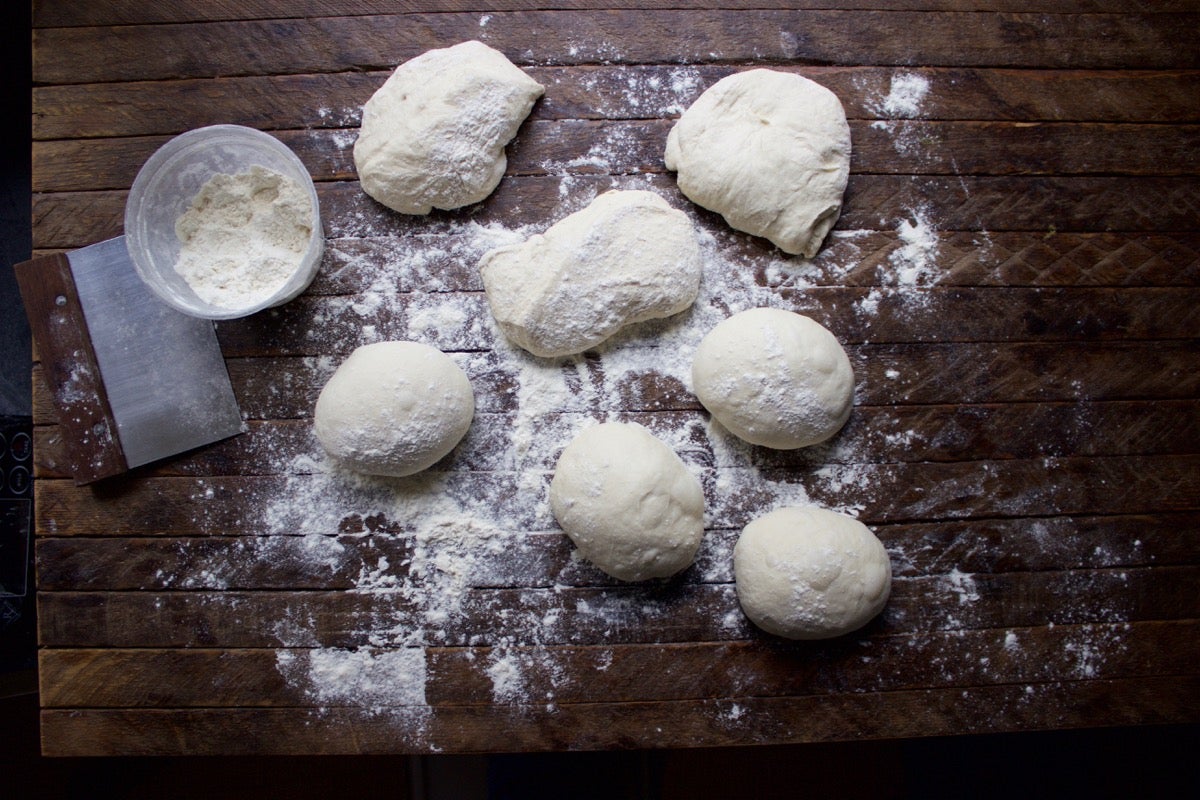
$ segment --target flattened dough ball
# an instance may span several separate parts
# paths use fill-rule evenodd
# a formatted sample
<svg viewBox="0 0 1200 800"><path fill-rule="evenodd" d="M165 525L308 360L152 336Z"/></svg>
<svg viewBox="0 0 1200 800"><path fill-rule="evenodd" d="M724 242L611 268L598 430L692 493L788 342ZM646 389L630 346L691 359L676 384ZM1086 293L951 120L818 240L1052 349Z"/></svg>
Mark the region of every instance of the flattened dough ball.
<svg viewBox="0 0 1200 800"><path fill-rule="evenodd" d="M767 238L784 252L813 257L837 220L848 179L851 147L850 132L841 103L831 91L801 76L762 68L727 76L708 89L684 113L669 134L664 157L666 168L676 171L679 188L692 202L722 215L732 228Z"/></svg>
<svg viewBox="0 0 1200 800"><path fill-rule="evenodd" d="M400 65L364 106L361 130L352 152L363 191L381 203L401 213L423 215L434 209L453 209L484 200L500 182L507 164L504 149L545 89L509 61L502 53L475 40L447 48L430 50Z"/></svg>
<svg viewBox="0 0 1200 800"><path fill-rule="evenodd" d="M584 557L609 575L628 582L670 576L691 565L702 538L704 502L702 487L671 448L638 424L605 423L586 428L569 443L558 460L550 488L551 508L556 519Z"/></svg>
<svg viewBox="0 0 1200 800"><path fill-rule="evenodd" d="M819 639L839 636L862 627L882 610L891 591L891 566L885 547L866 526L848 516L821 508L787 507L767 514L747 524L734 547L734 567L737 596L748 619L767 632L793 639Z"/></svg>
<svg viewBox="0 0 1200 800"><path fill-rule="evenodd" d="M314 431L321 444L333 459L352 469L368 474L402 477L424 470L448 454L466 433L473 419L474 399L469 379L450 357L435 348L416 342L391 341L360 346L340 365L320 392L314 414Z"/></svg>
<svg viewBox="0 0 1200 800"><path fill-rule="evenodd" d="M692 366L693 388L698 398L715 419L737 436L754 444L779 449L793 449L816 444L833 436L846 423L852 408L854 378L849 359L833 334L812 319L786 310L767 308L745 310L721 322L703 338L695 353Z"/></svg>
<svg viewBox="0 0 1200 800"><path fill-rule="evenodd" d="M695 230L687 216L650 191L617 191L603 193L584 209L562 219L543 233L521 243L490 250L480 261L481 276L493 316L508 339L537 356L554 357L582 352L602 342L628 324L674 315L690 306L697 296L702 272L701 250Z"/></svg>

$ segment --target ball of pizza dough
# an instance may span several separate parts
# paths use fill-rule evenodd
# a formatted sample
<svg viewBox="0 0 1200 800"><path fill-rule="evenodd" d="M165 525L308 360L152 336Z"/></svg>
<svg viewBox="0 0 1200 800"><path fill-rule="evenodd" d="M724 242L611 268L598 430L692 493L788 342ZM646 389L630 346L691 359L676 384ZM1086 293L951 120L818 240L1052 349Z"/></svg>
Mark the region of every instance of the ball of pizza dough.
<svg viewBox="0 0 1200 800"><path fill-rule="evenodd" d="M432 208L453 209L481 201L493 191L502 178L507 163L504 149L545 89L509 61L502 53L475 40L447 48L431 50L400 65L364 106L360 133L352 152L363 191L381 203L404 214L427 215Z"/></svg>
<svg viewBox="0 0 1200 800"><path fill-rule="evenodd" d="M758 308L741 312L721 322L703 338L694 355L692 367L693 390L706 409L728 430L750 443L777 449L794 449L822 442L835 434L846 423L852 408L854 377L848 357L832 333L808 317L780 309Z"/></svg>
<svg viewBox="0 0 1200 800"><path fill-rule="evenodd" d="M474 398L469 379L450 357L435 348L416 342L388 341L358 347L337 369L320 392L314 412L314 434L332 459L356 471L369 474L400 477L424 470L448 454L468 431L474 415Z"/></svg>
<svg viewBox="0 0 1200 800"><path fill-rule="evenodd" d="M695 229L687 216L650 191L609 191L596 198L591 204L522 243L497 248L482 256L480 269L491 312L507 339L537 356L554 357L583 352L606 339L628 324L674 315L690 306L697 296L702 272L701 252Z"/></svg>
<svg viewBox="0 0 1200 800"><path fill-rule="evenodd" d="M679 189L696 204L721 214L732 228L767 238L784 252L813 257L839 216L849 173L851 147L850 132L841 103L831 91L802 76L765 69L756 69L730 75L710 87L687 109L669 133L664 158L667 169L677 171Z"/></svg>
<svg viewBox="0 0 1200 800"><path fill-rule="evenodd" d="M862 627L882 610L891 591L891 566L885 547L866 526L849 516L821 508L784 507L756 519L745 527L734 548L734 567L737 596L745 614L753 623L767 632L793 639L819 639L839 636Z"/></svg>
<svg viewBox="0 0 1200 800"><path fill-rule="evenodd" d="M672 575L691 565L702 539L704 499L700 484L671 448L638 424L604 423L584 429L566 447L558 460L550 488L551 512L584 557L606 573L621 580L635 581Z"/></svg>

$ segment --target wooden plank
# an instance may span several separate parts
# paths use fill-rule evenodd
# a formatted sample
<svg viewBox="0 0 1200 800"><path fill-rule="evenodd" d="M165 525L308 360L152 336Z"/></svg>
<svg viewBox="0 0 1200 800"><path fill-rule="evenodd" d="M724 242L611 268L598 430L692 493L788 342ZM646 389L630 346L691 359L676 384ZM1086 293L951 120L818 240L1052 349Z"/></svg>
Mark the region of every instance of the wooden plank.
<svg viewBox="0 0 1200 800"><path fill-rule="evenodd" d="M1161 677L880 693L857 693L805 698L733 698L717 701L688 701L439 708L434 715L397 710L240 709L48 710L42 712L43 749L46 755L265 754L436 752L450 746L457 752L490 752L502 741L507 751L719 746L892 737L896 738L1092 726L1100 719L1107 725L1191 722L1196 718L1200 679L1190 676Z"/></svg>
<svg viewBox="0 0 1200 800"><path fill-rule="evenodd" d="M1199 15L1111 14L1064 15L887 11L798 11L615 10L598 12L496 12L482 29L477 14L449 13L86 28L43 28L34 30L34 82L50 84L386 69L427 50L479 37L520 64L654 63L756 60L835 64L1162 69L1199 67L1200 57L1190 45ZM288 41L289 47L261 48L259 42ZM661 38L670 32L672 54L665 55Z"/></svg>
<svg viewBox="0 0 1200 800"><path fill-rule="evenodd" d="M1160 398L1191 399L1200 391L1197 348L1187 342L1111 343L1098 349L1084 342L1050 344L997 344L863 345L847 348L857 377L856 401L864 405L969 403ZM250 358L229 360L228 364L239 403L252 418L287 418L307 416L335 364L315 359ZM621 400L626 410L697 409L695 396L677 383L652 374L621 381ZM492 356L475 354L465 362L472 382L483 390L476 393L490 410L506 411L503 392L517 381L509 366L498 364ZM597 410L617 410L602 397L589 400ZM948 385L946 375L955 375L955 386Z"/></svg>
<svg viewBox="0 0 1200 800"><path fill-rule="evenodd" d="M1200 356L1191 342L1110 342L1100 349L1086 342L1004 344L865 344L846 348L858 380L855 401L863 405L883 405L1138 399L1192 399L1200 389ZM248 358L228 361L233 383L243 410L253 418L289 418L309 416L316 397L335 364L303 359ZM610 389L620 402L616 405L605 395L580 399L580 404L602 411L698 408L694 395L678 381L652 372L620 377ZM518 382L511 365L499 363L489 354L472 354L468 374L487 408L498 411L511 410L499 393ZM591 374L592 364L585 359L584 373Z"/></svg>
<svg viewBox="0 0 1200 800"><path fill-rule="evenodd" d="M807 315L834 332L844 346L866 343L1117 341L1191 339L1200 326L1200 289L1068 289L936 288L921 290L816 288L780 291L781 307ZM460 293L450 298L440 293L432 299L437 305L451 302L464 313L460 325L423 326L422 309L429 308L430 298L417 295L372 295L341 297L301 297L270 313L226 322L218 327L218 339L225 357L288 356L347 353L363 341L365 328L381 339L420 339L446 352L481 351L498 347L500 334L491 324L487 298L481 293ZM670 328L670 321L652 321L635 329L645 334Z"/></svg>
<svg viewBox="0 0 1200 800"><path fill-rule="evenodd" d="M910 221L915 209L925 211L941 231L1039 231L1050 236L1062 232L1191 232L1200 202L1200 181L1176 177L1028 177L851 175L843 209L835 230L894 230L901 220ZM506 179L484 203L463 209L417 217L396 214L368 198L355 182L324 182L317 187L326 237L353 238L452 232L467 221L508 227L545 226L582 206L584 199L609 188L655 189L677 207L691 207L676 188L672 175L614 176L575 175L523 177ZM51 249L84 246L122 233L126 192L113 190L35 194L33 198L34 249ZM722 232L727 229L717 215L704 212L699 216Z"/></svg>
<svg viewBox="0 0 1200 800"><path fill-rule="evenodd" d="M897 464L831 465L812 471L726 467L698 469L708 499L707 524L715 528L737 528L802 490L810 502L836 508L856 508L859 518L868 523L1083 514L1123 514L1194 510L1200 506L1200 455L1111 458L1050 457L1031 459ZM529 486L530 474L437 472L406 481L365 481L357 487L329 475L184 477L150 478L101 490L78 489L64 481L42 480L35 520L39 535L175 535L317 533L329 535L367 531L364 517L389 530L415 530L421 520L408 517L447 493L461 504L462 526L469 525L469 508L489 508L490 519L504 518L513 529L546 530L555 528L544 497L550 476L543 473L538 486ZM294 505L296 497L310 498L308 505Z"/></svg>
<svg viewBox="0 0 1200 800"><path fill-rule="evenodd" d="M945 177L862 175L851 176L836 230L894 230L900 219L908 221L917 210L923 210L939 230L1036 231L1051 235L1068 231L1192 231L1200 202L1200 180L1166 177L997 177L965 176ZM514 178L504 182L480 207L419 218L404 218L369 200L354 182L324 184L320 195L327 236L407 235L417 230L431 232L448 229L467 218L482 224L544 226L579 207L592 192L614 188L637 188L658 190L675 206L687 209L691 205L678 193L673 176L583 176ZM728 227L715 215L704 212L700 217L724 232ZM88 193L86 197L99 204L106 193ZM34 239L37 247L59 245ZM34 199L35 216L39 211L40 195Z"/></svg>
<svg viewBox="0 0 1200 800"><path fill-rule="evenodd" d="M1200 127L1143 124L946 122L907 121L871 123L851 122L854 147L851 169L854 174L947 175L1195 175L1200 167L1193 154L1200 148ZM508 152L507 175L663 173L662 155L673 121L534 120L526 124ZM95 140L72 139L33 143L35 192L128 189L141 166L168 138L158 136ZM352 153L357 130L275 130L274 135L297 153L317 181L356 179Z"/></svg>
<svg viewBox="0 0 1200 800"><path fill-rule="evenodd" d="M924 404L947 405L1020 402L1064 402L1149 399L1190 400L1200 394L1200 356L1191 342L1111 342L1099 349L1086 342L1000 344L866 344L847 348L857 378L856 401L860 406ZM328 356L278 358L260 357L231 359L226 363L242 413L251 420L308 418L318 395L338 361ZM585 399L563 411L583 411L587 407L597 412L699 409L695 396L676 380L652 373L620 379L616 387L620 408L604 396ZM492 353L453 353L475 387L478 413L501 413L512 410L510 397L519 380L511 364L503 363ZM34 421L49 425L58 419L53 400L37 367L34 371ZM591 370L585 358L583 370Z"/></svg>
<svg viewBox="0 0 1200 800"><path fill-rule="evenodd" d="M937 252L932 258L938 286L1200 286L1200 233L1159 234L955 232L931 232ZM312 294L352 294L375 284L383 265L398 262L404 266L386 272L395 291L479 291L483 288L476 265L480 244L472 233L417 235L402 241L387 237L327 240L324 263L308 292ZM721 253L753 273L755 285L766 287L884 286L893 272L897 254L907 243L895 232L862 232L830 237L818 255L793 274L779 268L779 255L745 237L729 237L721 243Z"/></svg>
<svg viewBox="0 0 1200 800"><path fill-rule="evenodd" d="M953 395L959 402L1042 401L1081 398L1096 399L1183 398L1196 396L1196 382L1187 377L1197 356L1195 346L1188 343L1164 343L1148 347L1133 343L1112 342L1100 349L1083 343L1003 345L877 345L864 345L857 353L863 360L852 360L857 375L864 376L863 402L921 403L926 402L946 402ZM948 386L947 376L954 376L953 386Z"/></svg>
<svg viewBox="0 0 1200 800"><path fill-rule="evenodd" d="M409 568L418 542L413 534L380 535L378 528L369 535L343 534L328 542L314 543L312 535L152 537L45 538L38 541L39 585L46 591L284 590L352 590L385 559L389 575L399 581L414 578ZM1200 543L1183 533L1197 530L1198 512L1152 513L1138 515L1053 517L875 525L873 529L888 549L896 577L943 575L950 571L978 573L1124 568L1200 564ZM475 588L492 588L621 585L572 555L574 548L561 530L542 532L495 532L488 544L504 550L504 557L465 562L464 583ZM733 580L731 555L739 530L707 530L694 566L678 578L683 583L727 583ZM427 554L456 553L462 545L437 540L420 542ZM316 571L312 562L326 549L338 555Z"/></svg>
<svg viewBox="0 0 1200 800"><path fill-rule="evenodd" d="M987 175L1072 175L1076 174L1135 175L1193 174L1197 168L1195 153L1200 132L1197 127L1145 124L1026 122L933 122L907 120L856 124L851 125L854 154L851 167L861 173ZM1138 155L1140 147L1157 151L1157 158Z"/></svg>
<svg viewBox="0 0 1200 800"><path fill-rule="evenodd" d="M762 637L741 613L733 584L673 584L466 590L450 604L441 597L423 600L420 583L412 591L301 591L49 592L39 596L39 641L43 647L118 648L402 647L419 643L451 646L651 643L717 641ZM886 608L859 635L888 635L1088 623L1124 623L1145 620L1191 619L1200 616L1200 601L1193 590L1200 566L966 575L957 571L933 577L895 578Z"/></svg>
<svg viewBox="0 0 1200 800"><path fill-rule="evenodd" d="M1147 566L1195 563L1200 542L1180 532L1196 531L1197 515L1193 512L1161 515L1042 517L1034 519L986 519L961 522L888 525L873 528L892 552L893 571L896 576L939 574L953 568L968 573L1123 567L1143 563Z"/></svg>
<svg viewBox="0 0 1200 800"><path fill-rule="evenodd" d="M824 446L787 451L751 448L746 461L759 467L809 470L831 464L892 463L1041 457L1058 455L1093 456L1184 454L1200 451L1200 400L981 405L858 406L838 436ZM247 433L194 452L159 462L141 473L147 476L261 475L287 473L295 463L320 464L325 460L307 419L251 423ZM596 417L596 412L572 411L521 421L516 413L478 413L464 439L442 464L442 468L472 472L516 469L512 440L517 426L523 423L534 441L565 443L582 425ZM717 460L705 431L707 416L699 410L620 412L607 418L639 423L669 442L682 430L700 434L684 456L689 463L711 467ZM61 427L40 426L34 430L34 475L39 478L71 478L64 438L71 434ZM553 470L561 445L523 452L520 465L525 469Z"/></svg>
<svg viewBox="0 0 1200 800"><path fill-rule="evenodd" d="M1101 71L946 68L825 67L775 63L770 68L800 74L822 83L837 94L851 119L875 120L909 116L929 120L976 120L1171 123L1200 122L1200 108L1194 100L1200 90L1200 72L1129 70ZM391 71L333 73L45 86L32 89L34 140L177 134L204 125L231 123L269 130L339 128L356 128L361 122L361 107ZM529 75L547 87L547 94L533 107L532 119L652 119L676 117L716 80L755 65L643 65L639 64L562 67L527 67ZM919 76L930 85L916 112L887 106L893 80L901 76Z"/></svg>
<svg viewBox="0 0 1200 800"><path fill-rule="evenodd" d="M517 666L521 697L564 703L832 695L853 691L884 691L1044 682L1061 678L1112 679L1185 673L1200 655L1200 621L1183 621L978 631L898 637L855 638L808 644L773 642L692 643L679 645L557 646L510 648L430 648L425 651L424 700L434 708L465 704L512 704L517 698L498 694L487 671L500 661ZM262 708L304 705L312 688L283 674L292 662L307 663L312 651L240 650L49 650L41 651L38 668L48 692L42 698L43 708ZM376 698L365 696L332 698L326 707L370 707ZM1091 652L1106 640L1118 645ZM121 682L107 679L115 673L125 677ZM382 657L387 651L366 651Z"/></svg>
<svg viewBox="0 0 1200 800"><path fill-rule="evenodd" d="M703 9L712 5L705 0L509 0L341 0L244 0L234 3L223 0L203 0L182 5L147 5L137 0L94 0L85 4L61 0L43 0L34 5L34 27L55 27L144 24L263 19L277 19L439 11L478 12L550 10L584 10L597 7L613 9ZM1193 5L1185 0L1165 0L1148 5L1121 0L943 0L907 0L905 10L992 11L1057 13L1110 12L1173 12L1193 10ZM829 7L828 0L723 0L721 7L735 9L742 8L821 9ZM897 4L883 0L843 0L838 7L850 9L891 9Z"/></svg>
<svg viewBox="0 0 1200 800"><path fill-rule="evenodd" d="M932 281L939 286L1055 287L1060 286L1200 286L1200 234L1080 233L929 231L935 253L929 256ZM486 245L475 230L437 234L414 234L405 238L327 239L323 263L307 293L311 295L345 295L374 289L384 274L390 292L482 291L483 287L476 263ZM895 231L849 231L829 238L816 257L792 269L780 269L780 256L750 237L728 236L721 243L721 254L753 274L753 284L762 287L872 287L888 285L907 242Z"/></svg>

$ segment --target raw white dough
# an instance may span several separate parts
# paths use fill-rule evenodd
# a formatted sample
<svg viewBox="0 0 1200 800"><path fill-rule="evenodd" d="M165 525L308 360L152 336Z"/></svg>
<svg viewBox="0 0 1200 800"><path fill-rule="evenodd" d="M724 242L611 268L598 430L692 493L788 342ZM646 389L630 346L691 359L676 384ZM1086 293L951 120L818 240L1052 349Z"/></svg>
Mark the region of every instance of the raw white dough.
<svg viewBox="0 0 1200 800"><path fill-rule="evenodd" d="M851 147L849 127L839 99L829 90L801 76L762 68L727 76L708 89L686 110L669 134L665 154L666 168L677 171L679 189L696 204L721 214L733 228L767 238L784 252L813 257L837 220L848 179Z"/></svg>
<svg viewBox="0 0 1200 800"><path fill-rule="evenodd" d="M443 49L431 50L400 65L364 106L361 130L352 152L363 190L384 205L406 214L428 214L432 208L452 209L478 202L487 197L499 183L506 167L505 147L545 89L496 50L474 40Z"/></svg>
<svg viewBox="0 0 1200 800"><path fill-rule="evenodd" d="M314 431L321 444L333 459L361 473L389 476L406 476L428 468L450 452L466 433L473 419L474 399L469 379L450 357L435 348L416 342L391 341L360 346L339 366L319 394L314 413Z"/></svg>
<svg viewBox="0 0 1200 800"><path fill-rule="evenodd" d="M834 435L846 423L852 409L854 378L849 359L833 334L810 318L780 309L760 308L743 311L723 321L705 336L695 352L692 367L693 389L701 402L717 421L743 440L775 449L794 449L818 443Z"/></svg>
<svg viewBox="0 0 1200 800"><path fill-rule="evenodd" d="M579 353L602 342L627 324L674 315L692 305L698 293L702 267L700 248L694 228L687 216L650 191L611 191L598 196L591 204L520 244L500 247L485 254L479 264L491 311L503 333L516 344L537 356L550 357Z"/></svg>
<svg viewBox="0 0 1200 800"><path fill-rule="evenodd" d="M556 519L585 558L616 579L635 581L675 574L692 563L703 534L704 499L701 486L672 449L639 424L605 423L586 428L568 444L558 460L550 489L551 508Z"/></svg>
<svg viewBox="0 0 1200 800"><path fill-rule="evenodd" d="M744 529L734 548L734 570L738 599L748 618L765 631L792 639L819 639L839 636L862 627L882 610L890 593L891 569L887 552L875 535L864 525L849 516L821 508L781 508L751 522Z"/></svg>

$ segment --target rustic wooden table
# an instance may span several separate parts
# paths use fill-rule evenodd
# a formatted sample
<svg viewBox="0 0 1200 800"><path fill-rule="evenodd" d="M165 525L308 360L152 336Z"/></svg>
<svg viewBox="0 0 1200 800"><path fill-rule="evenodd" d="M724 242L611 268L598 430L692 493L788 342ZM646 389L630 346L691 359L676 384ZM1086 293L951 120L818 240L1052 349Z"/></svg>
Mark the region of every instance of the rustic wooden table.
<svg viewBox="0 0 1200 800"><path fill-rule="evenodd" d="M1193 4L1008 0L915 0L896 12L878 0L839 10L820 2L382 0L155 3L42 1L34 8L34 249L45 254L119 235L127 189L143 160L172 135L210 123L239 123L269 131L294 148L317 179L328 252L312 289L286 307L217 328L248 430L228 441L92 487L77 488L63 470L54 399L36 382L36 512L43 750L49 754L460 752L801 742L1200 720L1200 125L1200 19ZM694 216L706 235L707 291L692 314L638 330L583 358L541 363L512 352L491 327L474 262L485 249L544 228L610 186L651 188ZM683 199L660 158L673 118L719 77L758 65L801 73L834 90L852 122L853 172L838 230L813 262L790 260ZM418 219L391 214L359 191L350 155L362 104L397 64L428 49L477 38L499 49L548 88L514 144L502 186L480 206ZM587 418L637 418L672 443L705 483L707 538L696 566L668 583L621 586L573 557L544 496L556 453ZM855 414L834 443L794 454L743 447L709 424L681 377L695 334L734 309L767 303L810 313L846 343L858 377ZM362 481L329 468L309 430L314 397L340 358L360 343L391 338L424 340L453 354L472 377L480 410L466 442L431 473L408 481ZM864 631L829 643L790 644L759 633L739 614L728 556L741 525L773 506L802 500L851 511L874 528L891 553L896 582L888 609Z"/></svg>

